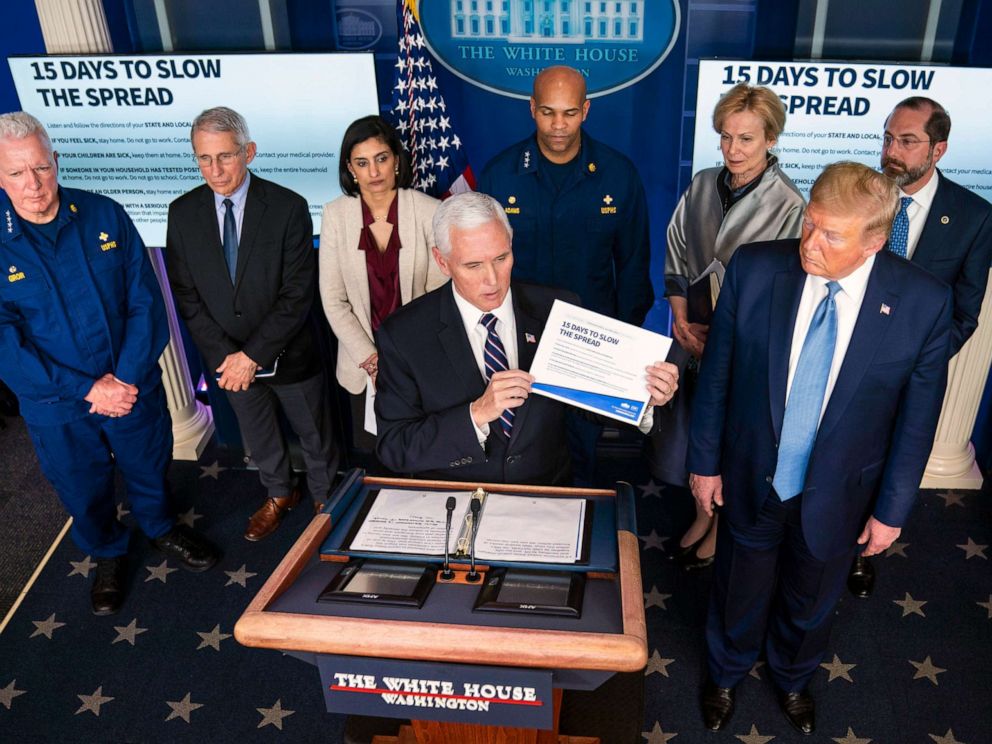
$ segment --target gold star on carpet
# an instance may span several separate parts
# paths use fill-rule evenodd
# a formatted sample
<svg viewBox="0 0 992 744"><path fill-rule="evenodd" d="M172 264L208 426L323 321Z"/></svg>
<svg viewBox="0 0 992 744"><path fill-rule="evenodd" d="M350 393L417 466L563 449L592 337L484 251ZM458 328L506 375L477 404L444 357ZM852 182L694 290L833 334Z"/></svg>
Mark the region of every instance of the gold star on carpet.
<svg viewBox="0 0 992 744"><path fill-rule="evenodd" d="M929 655L928 655L923 662L917 662L910 660L909 661L917 670L913 678L914 680L924 678L929 679L935 686L938 685L937 675L946 671L946 669L937 667L933 664Z"/></svg>
<svg viewBox="0 0 992 744"><path fill-rule="evenodd" d="M668 677L667 666L674 662L674 659L662 658L657 650L654 650L646 665L645 672L645 676L649 675L656 672L661 674L667 678Z"/></svg>
<svg viewBox="0 0 992 744"><path fill-rule="evenodd" d="M638 486L642 492L640 496L645 497L653 496L656 497L661 497L661 492L665 489L664 485L655 483L655 482L652 478L647 484Z"/></svg>
<svg viewBox="0 0 992 744"><path fill-rule="evenodd" d="M257 728L261 728L267 725L274 725L277 729L282 730L284 718L295 713L295 711L289 710L283 710L281 703L281 699L277 699L273 707L269 708L258 708L256 709L263 717Z"/></svg>
<svg viewBox="0 0 992 744"><path fill-rule="evenodd" d="M666 601L673 595L660 593L656 588L656 586L652 585L651 590L644 594L645 600L645 608L656 606L667 610Z"/></svg>
<svg viewBox="0 0 992 744"><path fill-rule="evenodd" d="M112 641L112 645L122 641L126 641L134 647L136 636L147 631L147 628L141 628L137 626L137 619L135 618L126 626L114 626L115 631L118 633L117 637Z"/></svg>
<svg viewBox="0 0 992 744"><path fill-rule="evenodd" d="M123 517L131 513L130 510L126 509L124 503L120 502L116 506L116 517L118 521L123 521Z"/></svg>
<svg viewBox="0 0 992 744"><path fill-rule="evenodd" d="M166 583L168 574L178 571L178 569L168 567L167 560L164 560L159 566L155 567L146 566L145 568L149 571L149 575L145 580L146 583L155 579L159 580L163 583Z"/></svg>
<svg viewBox="0 0 992 744"><path fill-rule="evenodd" d="M966 560L971 558L977 556L983 559L988 559L984 552L989 546L976 544L969 536L966 544L956 545L961 549L965 551L966 556Z"/></svg>
<svg viewBox="0 0 992 744"><path fill-rule="evenodd" d="M90 556L86 555L83 561L70 561L70 563L73 568L71 572L66 576L70 577L77 574L83 576L84 578L88 578L89 572L97 565L96 562L92 561Z"/></svg>
<svg viewBox="0 0 992 744"><path fill-rule="evenodd" d="M235 583L246 588L246 583L247 579L256 576L258 573L248 572L246 569L246 564L244 564L236 571L225 571L229 578L225 585L228 586Z"/></svg>
<svg viewBox="0 0 992 744"><path fill-rule="evenodd" d="M166 701L166 703L172 710L165 720L168 721L176 718L180 718L187 723L190 723L190 712L204 706L201 704L191 702L191 693L188 691L182 701Z"/></svg>
<svg viewBox="0 0 992 744"><path fill-rule="evenodd" d="M931 739L938 744L966 744L959 741L954 737L953 730L949 728L947 732L944 736L940 736L933 734L928 734Z"/></svg>
<svg viewBox="0 0 992 744"><path fill-rule="evenodd" d="M927 604L927 601L914 600L908 592L905 595L904 600L896 600L892 601L903 608L902 618L910 614L916 614L922 617L926 617L922 609L923 605Z"/></svg>
<svg viewBox="0 0 992 744"><path fill-rule="evenodd" d="M47 620L41 621L31 621L37 629L28 637L31 638L42 635L52 640L52 634L55 629L65 626L65 623L59 622L55 620L55 612Z"/></svg>
<svg viewBox="0 0 992 744"><path fill-rule="evenodd" d="M856 664L846 664L842 662L835 653L831 663L821 663L820 666L829 672L828 683L838 678L843 679L849 682L853 683L853 679L849 676L849 671L857 666Z"/></svg>
<svg viewBox="0 0 992 744"><path fill-rule="evenodd" d="M209 633L197 632L201 639L201 642L197 648L198 651L208 646L220 652L220 645L221 641L231 637L231 634L220 633L219 623Z"/></svg>
<svg viewBox="0 0 992 744"><path fill-rule="evenodd" d="M945 501L945 507L949 507L953 505L964 507L963 501L964 495L951 490L942 493L938 493L937 496L941 498Z"/></svg>
<svg viewBox="0 0 992 744"><path fill-rule="evenodd" d="M86 695L78 694L77 697L81 700L82 704L75 714L77 715L86 711L92 712L96 716L100 715L102 705L115 699L112 697L104 696L102 692L102 686L101 684L92 695Z"/></svg>
<svg viewBox="0 0 992 744"><path fill-rule="evenodd" d="M200 476L201 479L207 477L213 478L214 480L218 480L219 473L227 469L223 467L219 466L219 462L215 460L213 464L209 466L199 466L202 472Z"/></svg>
<svg viewBox="0 0 992 744"><path fill-rule="evenodd" d="M662 729L659 722L656 721L651 731L642 732L642 737L646 738L647 744L666 744L671 739L678 735L674 733L665 733Z"/></svg>
<svg viewBox="0 0 992 744"><path fill-rule="evenodd" d="M988 612L988 619L992 619L992 595L990 593L988 602L976 602L976 604L980 606L985 608Z"/></svg>
<svg viewBox="0 0 992 744"><path fill-rule="evenodd" d="M667 536L659 536L653 528L648 536L638 536L644 543L643 550L647 550L651 548L655 548L659 550L663 550L663 543L669 539Z"/></svg>
<svg viewBox="0 0 992 744"><path fill-rule="evenodd" d="M898 555L905 558L907 557L905 553L905 548L909 546L909 543L893 542L886 550L884 554L885 557L890 557L894 555Z"/></svg>
<svg viewBox="0 0 992 744"><path fill-rule="evenodd" d="M757 731L756 727L753 723L752 725L750 733L746 735L736 735L736 738L745 744L765 744L775 738L774 736L763 736Z"/></svg>
<svg viewBox="0 0 992 744"><path fill-rule="evenodd" d="M196 520L202 518L203 515L195 513L194 508L192 507L187 511L177 516L176 521L177 524L183 524L193 529Z"/></svg>
<svg viewBox="0 0 992 744"><path fill-rule="evenodd" d="M4 705L7 710L11 709L12 701L15 697L25 694L26 690L19 690L15 688L16 680L15 678L4 688L0 688L0 704Z"/></svg>
<svg viewBox="0 0 992 744"><path fill-rule="evenodd" d="M871 738L858 738L854 733L851 727L848 727L846 736L841 738L834 737L832 740L838 744L871 744Z"/></svg>
<svg viewBox="0 0 992 744"><path fill-rule="evenodd" d="M762 661L756 661L749 672L749 676L761 680L760 672L760 668L765 665L766 662Z"/></svg>

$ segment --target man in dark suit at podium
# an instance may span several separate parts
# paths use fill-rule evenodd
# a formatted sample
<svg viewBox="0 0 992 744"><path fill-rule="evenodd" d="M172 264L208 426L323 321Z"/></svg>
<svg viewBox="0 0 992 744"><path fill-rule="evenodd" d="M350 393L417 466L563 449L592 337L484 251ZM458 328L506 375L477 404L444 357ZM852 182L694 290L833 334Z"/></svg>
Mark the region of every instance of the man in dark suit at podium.
<svg viewBox="0 0 992 744"><path fill-rule="evenodd" d="M533 378L528 372L554 300L578 301L571 292L509 281L513 265L512 232L501 205L490 196L474 192L453 196L440 206L434 218L435 260L451 282L396 311L376 334L380 352L376 405L378 432L377 454L389 469L422 477L467 481L569 485L572 479L564 428L565 404L530 392ZM646 370L652 406L668 403L677 388L677 367L660 361ZM646 414L642 429L653 421Z"/></svg>
<svg viewBox="0 0 992 744"><path fill-rule="evenodd" d="M268 497L250 519L244 538L259 541L277 528L284 514L302 498L292 478L288 449L279 424L280 408L300 439L311 496L318 505L328 498L339 458L333 440L325 386L308 317L315 293L315 264L312 222L306 201L296 193L251 174L247 168L257 152L244 119L232 109L219 107L203 111L193 123L191 137L195 158L206 183L173 201L169 209L166 261L177 308L210 370L217 372L219 388L225 390Z"/></svg>

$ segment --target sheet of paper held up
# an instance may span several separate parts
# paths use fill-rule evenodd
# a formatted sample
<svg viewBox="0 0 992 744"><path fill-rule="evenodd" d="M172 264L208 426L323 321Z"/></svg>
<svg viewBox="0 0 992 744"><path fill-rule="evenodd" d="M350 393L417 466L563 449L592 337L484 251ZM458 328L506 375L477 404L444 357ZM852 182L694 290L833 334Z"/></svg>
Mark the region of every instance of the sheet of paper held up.
<svg viewBox="0 0 992 744"><path fill-rule="evenodd" d="M490 494L486 500L476 538L476 554L478 559L535 562L574 563L581 557L586 503L584 499L539 497L520 495Z"/></svg>
<svg viewBox="0 0 992 744"><path fill-rule="evenodd" d="M557 299L553 305L532 364L529 371L536 379L532 386L534 392L620 421L639 425L651 397L646 387L646 367L667 357L673 339L561 301Z"/></svg>
<svg viewBox="0 0 992 744"><path fill-rule="evenodd" d="M538 562L576 562L581 556L586 502L582 499L538 497L522 495L487 494L481 514L476 539L476 554L479 559ZM459 533L469 508L472 492L438 492L383 489L379 493L348 549L357 551L435 555L443 554L446 511L445 504L449 495L456 498L449 544L450 554L455 555Z"/></svg>
<svg viewBox="0 0 992 744"><path fill-rule="evenodd" d="M454 552L462 516L468 508L471 492L441 492L382 489L378 494L363 523L349 546L351 550L378 552L443 555L446 514L445 504L449 496L454 496L456 500L449 548Z"/></svg>

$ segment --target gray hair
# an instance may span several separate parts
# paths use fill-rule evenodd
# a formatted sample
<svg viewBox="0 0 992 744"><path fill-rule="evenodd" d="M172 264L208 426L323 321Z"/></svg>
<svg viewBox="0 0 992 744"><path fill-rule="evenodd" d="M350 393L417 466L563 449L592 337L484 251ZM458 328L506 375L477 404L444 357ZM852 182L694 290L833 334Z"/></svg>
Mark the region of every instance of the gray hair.
<svg viewBox="0 0 992 744"><path fill-rule="evenodd" d="M53 153L52 143L47 132L41 122L34 116L26 112L20 111L0 115L0 139L23 139L35 135L39 137L49 154Z"/></svg>
<svg viewBox="0 0 992 744"><path fill-rule="evenodd" d="M442 202L436 211L433 220L433 230L437 249L445 257L449 256L452 250L451 239L451 229L465 230L476 228L494 221L498 222L506 231L508 237L511 241L513 232L502 205L494 198L480 192L464 192L453 196Z"/></svg>
<svg viewBox="0 0 992 744"><path fill-rule="evenodd" d="M227 107L220 106L205 110L198 115L191 126L191 141L197 131L202 131L216 133L230 132L234 134L236 143L239 147L243 148L247 146L251 139L247 123L243 116L234 110Z"/></svg>

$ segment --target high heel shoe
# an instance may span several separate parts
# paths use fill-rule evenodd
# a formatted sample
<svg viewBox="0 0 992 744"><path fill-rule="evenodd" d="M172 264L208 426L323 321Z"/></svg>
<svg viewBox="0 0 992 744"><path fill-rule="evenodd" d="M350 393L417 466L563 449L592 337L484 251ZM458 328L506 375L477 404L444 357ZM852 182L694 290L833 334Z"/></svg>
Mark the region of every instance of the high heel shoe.
<svg viewBox="0 0 992 744"><path fill-rule="evenodd" d="M683 546L678 544L670 551L666 552L666 558L672 561L681 562L685 560L690 556L694 555L696 550L707 536L705 534L693 543L687 546Z"/></svg>
<svg viewBox="0 0 992 744"><path fill-rule="evenodd" d="M705 557L701 557L694 551L678 562L685 571L691 571L705 568L713 564L715 559L715 554Z"/></svg>

